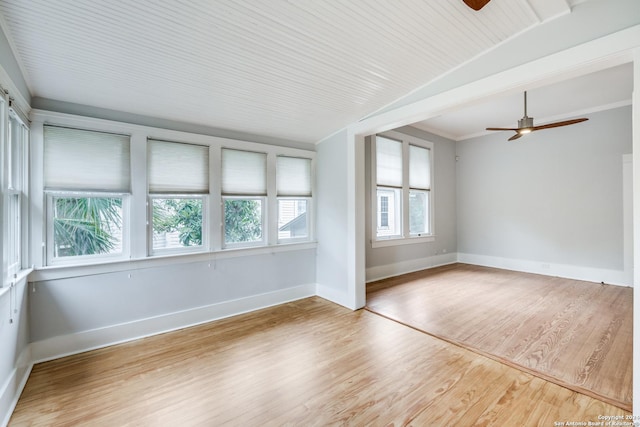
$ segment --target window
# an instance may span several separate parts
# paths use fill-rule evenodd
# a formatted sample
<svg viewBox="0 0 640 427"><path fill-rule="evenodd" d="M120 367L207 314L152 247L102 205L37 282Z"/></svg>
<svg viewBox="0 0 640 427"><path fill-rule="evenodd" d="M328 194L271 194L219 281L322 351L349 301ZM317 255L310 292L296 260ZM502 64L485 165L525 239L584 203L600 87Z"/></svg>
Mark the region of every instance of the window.
<svg viewBox="0 0 640 427"><path fill-rule="evenodd" d="M401 190L396 188L378 187L376 193L379 208L377 215L378 224L376 229L377 237L381 238L401 235L401 226L400 222L401 216Z"/></svg>
<svg viewBox="0 0 640 427"><path fill-rule="evenodd" d="M389 196L380 195L379 202L380 209L379 210L380 213L379 218L379 222L378 229L384 229L389 227L389 206L388 208L389 200Z"/></svg>
<svg viewBox="0 0 640 427"><path fill-rule="evenodd" d="M431 150L427 148L409 144L409 223L410 235L415 236L430 234L429 209L430 189L431 185L430 158L430 154Z"/></svg>
<svg viewBox="0 0 640 427"><path fill-rule="evenodd" d="M111 257L124 257L128 252L126 242L127 205L130 188L130 146L129 136L46 125L44 129L44 187L47 198L47 258L49 264L71 260L79 262Z"/></svg>
<svg viewBox="0 0 640 427"><path fill-rule="evenodd" d="M310 236L310 202L312 194L311 173L311 159L282 156L277 156L276 173L278 208L278 242L291 242L299 240L308 240Z"/></svg>
<svg viewBox="0 0 640 427"><path fill-rule="evenodd" d="M431 163L433 144L394 131L373 137L372 164L372 174L374 226L373 235L375 236L374 243L383 244L413 243L432 238L431 214L432 172Z"/></svg>
<svg viewBox="0 0 640 427"><path fill-rule="evenodd" d="M150 201L151 253L157 253L174 251L201 250L206 247L206 227L204 226L207 196L209 192L209 147L191 144L152 140L148 141L148 177Z"/></svg>
<svg viewBox="0 0 640 427"><path fill-rule="evenodd" d="M314 151L134 125L39 111L34 111L33 163L37 168L32 175L36 196L27 198L23 193L8 197L6 187L6 140L3 140L2 225L9 216L18 219L17 215L8 215L9 205L31 203L34 209L30 240L44 243L44 249L33 249L31 263L38 268L45 266L62 266L54 274L75 274L75 265L83 272L87 265L109 261L138 260L155 257L150 263L161 263L175 255L183 259L206 259L208 254L228 250L237 256L258 251L278 251L295 249L295 244L305 245L313 240L314 211L313 196ZM3 232L2 259L6 260L8 232ZM8 135L8 120L2 130ZM108 266L95 268L101 271Z"/></svg>
<svg viewBox="0 0 640 427"><path fill-rule="evenodd" d="M264 229L266 194L267 196L266 169L267 154L263 153L222 148L222 178L221 182L224 224L224 247L254 246L263 244L266 240Z"/></svg>
<svg viewBox="0 0 640 427"><path fill-rule="evenodd" d="M75 195L67 193L49 193L49 209L52 213L52 260L69 257L84 257L95 258L101 255L117 255L123 252L123 197L119 195L108 196L79 193Z"/></svg>
<svg viewBox="0 0 640 427"><path fill-rule="evenodd" d="M6 102L3 98L1 107L3 120L2 129L8 124L8 133L3 133L7 138L7 144L3 143L6 162L3 191L6 209L3 213L5 227L2 234L6 236L5 242L5 277L10 278L21 270L23 266L23 247L22 242L26 240L26 232L23 219L27 210L25 197L28 186L26 173L27 169L28 129L24 122L12 108L6 111Z"/></svg>
<svg viewBox="0 0 640 427"><path fill-rule="evenodd" d="M401 237L402 233L402 225L401 220L402 210L401 199L402 201L403 166L403 146L402 142L388 138L380 137L376 137L376 170L377 188L376 192L377 208L377 225L376 234L377 238L382 238Z"/></svg>

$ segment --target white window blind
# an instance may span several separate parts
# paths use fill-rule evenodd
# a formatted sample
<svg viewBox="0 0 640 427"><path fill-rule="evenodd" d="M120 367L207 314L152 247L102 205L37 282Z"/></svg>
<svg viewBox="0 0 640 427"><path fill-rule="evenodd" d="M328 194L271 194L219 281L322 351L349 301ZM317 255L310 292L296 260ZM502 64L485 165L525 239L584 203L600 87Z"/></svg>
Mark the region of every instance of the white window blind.
<svg viewBox="0 0 640 427"><path fill-rule="evenodd" d="M266 153L261 153L228 149L222 149L222 193L225 195L266 195Z"/></svg>
<svg viewBox="0 0 640 427"><path fill-rule="evenodd" d="M402 165L402 142L378 136L375 137L376 154L376 179L378 185L393 187L402 187L402 176L403 172Z"/></svg>
<svg viewBox="0 0 640 427"><path fill-rule="evenodd" d="M419 146L410 145L409 148L409 184L410 188L415 188L428 190L430 187L430 179L431 175L430 168L430 150Z"/></svg>
<svg viewBox="0 0 640 427"><path fill-rule="evenodd" d="M60 127L46 125L44 129L44 185L47 190L61 190L130 192L130 136Z"/></svg>
<svg viewBox="0 0 640 427"><path fill-rule="evenodd" d="M277 156L277 163L276 179L277 183L277 196L289 196L310 197L312 192L311 183L311 159L282 156Z"/></svg>
<svg viewBox="0 0 640 427"><path fill-rule="evenodd" d="M148 160L149 188L149 193L209 193L209 147L198 145L155 140L149 140L148 151L149 156Z"/></svg>

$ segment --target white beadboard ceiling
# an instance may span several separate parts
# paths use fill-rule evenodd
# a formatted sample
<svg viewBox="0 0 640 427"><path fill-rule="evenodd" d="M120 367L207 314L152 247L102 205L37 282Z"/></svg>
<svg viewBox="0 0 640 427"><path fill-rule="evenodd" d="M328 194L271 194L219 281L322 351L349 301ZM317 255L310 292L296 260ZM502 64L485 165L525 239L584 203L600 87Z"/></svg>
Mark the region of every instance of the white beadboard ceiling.
<svg viewBox="0 0 640 427"><path fill-rule="evenodd" d="M554 17L570 12L570 6L583 0L494 0L477 13L458 0L191 0L0 0L1 22L19 62L33 96L267 136L313 143L376 111L513 36ZM495 126L505 122L497 116Z"/></svg>

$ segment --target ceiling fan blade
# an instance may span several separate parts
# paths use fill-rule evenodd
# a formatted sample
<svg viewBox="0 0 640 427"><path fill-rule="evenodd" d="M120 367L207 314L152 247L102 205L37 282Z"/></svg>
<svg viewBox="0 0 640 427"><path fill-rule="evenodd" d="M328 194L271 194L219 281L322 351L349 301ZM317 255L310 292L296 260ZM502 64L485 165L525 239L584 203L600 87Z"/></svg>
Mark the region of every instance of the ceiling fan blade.
<svg viewBox="0 0 640 427"><path fill-rule="evenodd" d="M519 129L517 128L498 128L492 127L494 128L486 128L486 130L491 131L516 131Z"/></svg>
<svg viewBox="0 0 640 427"><path fill-rule="evenodd" d="M521 137L522 137L523 134L519 133L516 133L516 134L509 138L508 141L512 141L517 139Z"/></svg>
<svg viewBox="0 0 640 427"><path fill-rule="evenodd" d="M473 9L473 10L478 11L487 4L490 0L463 0L466 5Z"/></svg>
<svg viewBox="0 0 640 427"><path fill-rule="evenodd" d="M564 121L551 123L543 125L535 126L532 128L532 132L533 131L552 128L570 125L586 121L589 119L587 118L578 118L580 119L575 119Z"/></svg>

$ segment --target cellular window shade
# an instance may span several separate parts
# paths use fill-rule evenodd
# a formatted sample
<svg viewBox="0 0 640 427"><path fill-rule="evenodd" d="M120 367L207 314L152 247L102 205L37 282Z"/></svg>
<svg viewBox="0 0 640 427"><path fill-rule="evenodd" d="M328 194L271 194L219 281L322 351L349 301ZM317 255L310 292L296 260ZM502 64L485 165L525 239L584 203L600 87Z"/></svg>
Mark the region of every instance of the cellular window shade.
<svg viewBox="0 0 640 427"><path fill-rule="evenodd" d="M149 140L148 150L149 180L149 193L209 193L209 146L153 140Z"/></svg>
<svg viewBox="0 0 640 427"><path fill-rule="evenodd" d="M277 169L276 173L277 191L277 196L289 196L310 197L312 192L311 185L311 160L304 158L298 158L283 156L277 156Z"/></svg>
<svg viewBox="0 0 640 427"><path fill-rule="evenodd" d="M225 195L266 195L266 153L261 153L228 149L222 149L222 193Z"/></svg>
<svg viewBox="0 0 640 427"><path fill-rule="evenodd" d="M430 179L431 175L430 166L430 150L419 146L410 145L409 160L409 184L410 188L425 189L430 189Z"/></svg>
<svg viewBox="0 0 640 427"><path fill-rule="evenodd" d="M378 136L376 138L376 180L378 185L394 187L402 187L402 142Z"/></svg>
<svg viewBox="0 0 640 427"><path fill-rule="evenodd" d="M130 136L60 127L46 125L44 129L44 185L47 190L104 191L117 192L130 192Z"/></svg>

